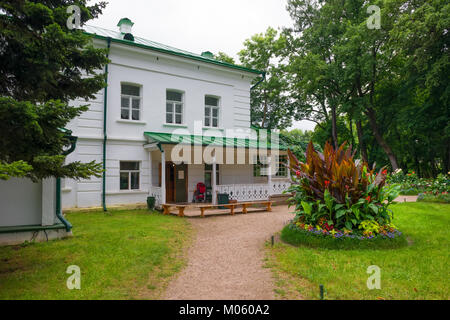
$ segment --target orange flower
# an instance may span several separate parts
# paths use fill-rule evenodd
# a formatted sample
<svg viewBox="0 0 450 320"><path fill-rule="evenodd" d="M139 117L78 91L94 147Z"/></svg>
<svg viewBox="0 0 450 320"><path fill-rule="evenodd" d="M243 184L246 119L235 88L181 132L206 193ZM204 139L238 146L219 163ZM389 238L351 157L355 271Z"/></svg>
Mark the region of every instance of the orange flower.
<svg viewBox="0 0 450 320"><path fill-rule="evenodd" d="M371 201L371 197L369 196L365 198L367 199L366 200L369 202Z"/></svg>

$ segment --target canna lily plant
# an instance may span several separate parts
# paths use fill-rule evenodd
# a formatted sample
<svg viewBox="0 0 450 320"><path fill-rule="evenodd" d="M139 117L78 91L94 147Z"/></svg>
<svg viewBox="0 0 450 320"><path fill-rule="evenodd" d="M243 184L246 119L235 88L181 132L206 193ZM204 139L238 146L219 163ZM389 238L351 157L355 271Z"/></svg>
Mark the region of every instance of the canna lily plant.
<svg viewBox="0 0 450 320"><path fill-rule="evenodd" d="M376 174L374 168L369 168L368 164L354 159L355 153L351 146L347 147L345 143L336 150L328 143L324 147L323 153L316 151L311 141L306 149L306 162L300 162L292 152L288 151L290 162L290 169L293 173L293 183L290 190L294 195L291 199L291 204L296 205L297 219L301 223L323 226L324 224L328 228L346 230L364 230L364 226L372 224L362 222L367 221L373 221L381 226L389 224L393 218L392 213L388 208L389 204L398 196L398 191L395 186L385 186L387 174L387 168L381 168Z"/></svg>

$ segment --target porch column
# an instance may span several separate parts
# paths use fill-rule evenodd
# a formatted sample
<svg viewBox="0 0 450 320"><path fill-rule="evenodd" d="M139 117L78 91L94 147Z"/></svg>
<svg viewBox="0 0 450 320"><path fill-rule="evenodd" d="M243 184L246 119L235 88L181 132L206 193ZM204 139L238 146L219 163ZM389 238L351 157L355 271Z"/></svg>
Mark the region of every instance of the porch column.
<svg viewBox="0 0 450 320"><path fill-rule="evenodd" d="M162 149L161 154L161 203L164 204L166 203L166 169L165 171L166 166L165 153Z"/></svg>
<svg viewBox="0 0 450 320"><path fill-rule="evenodd" d="M272 187L272 155L269 155L267 159L268 163L268 167L267 174L268 179L269 195L272 195L273 192Z"/></svg>
<svg viewBox="0 0 450 320"><path fill-rule="evenodd" d="M150 149L149 152L149 161L148 176L149 192L149 196L152 196L153 188L153 184L152 167L152 154Z"/></svg>
<svg viewBox="0 0 450 320"><path fill-rule="evenodd" d="M214 155L213 159L212 170L212 202L213 204L217 204L216 184L217 183L216 178L216 158Z"/></svg>

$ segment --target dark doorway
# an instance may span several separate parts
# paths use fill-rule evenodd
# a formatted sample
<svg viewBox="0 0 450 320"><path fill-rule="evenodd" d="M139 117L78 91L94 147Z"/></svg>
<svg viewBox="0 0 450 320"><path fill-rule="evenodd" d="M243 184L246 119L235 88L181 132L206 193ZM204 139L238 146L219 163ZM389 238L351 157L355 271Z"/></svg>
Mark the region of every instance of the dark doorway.
<svg viewBox="0 0 450 320"><path fill-rule="evenodd" d="M187 165L185 164L176 165L172 162L168 162L166 165L166 196L167 202L178 203L188 202L188 191L187 193L188 178Z"/></svg>

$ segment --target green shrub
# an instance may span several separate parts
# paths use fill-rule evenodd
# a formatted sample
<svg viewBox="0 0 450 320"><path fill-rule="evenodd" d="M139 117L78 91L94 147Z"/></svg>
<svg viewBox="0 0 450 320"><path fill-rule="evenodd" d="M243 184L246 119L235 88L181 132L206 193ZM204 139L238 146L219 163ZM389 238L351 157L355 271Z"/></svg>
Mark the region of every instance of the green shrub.
<svg viewBox="0 0 450 320"><path fill-rule="evenodd" d="M437 194L437 195L430 193L423 193L419 194L417 201L420 202L426 202L445 203L450 203L450 196L449 194L444 192L445 193Z"/></svg>

